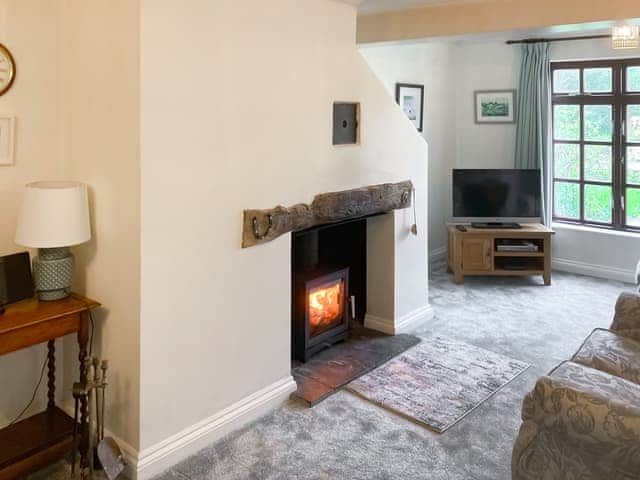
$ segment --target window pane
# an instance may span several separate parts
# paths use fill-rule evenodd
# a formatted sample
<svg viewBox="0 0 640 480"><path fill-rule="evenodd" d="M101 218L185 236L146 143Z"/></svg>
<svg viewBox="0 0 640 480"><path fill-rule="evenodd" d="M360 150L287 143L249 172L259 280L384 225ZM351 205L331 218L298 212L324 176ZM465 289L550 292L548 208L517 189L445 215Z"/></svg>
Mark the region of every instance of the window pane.
<svg viewBox="0 0 640 480"><path fill-rule="evenodd" d="M627 147L626 163L627 167L626 178L627 183L637 184L640 185L640 147Z"/></svg>
<svg viewBox="0 0 640 480"><path fill-rule="evenodd" d="M627 225L638 227L640 227L640 189L628 188L627 190L626 201L627 205L626 210L627 217L626 221Z"/></svg>
<svg viewBox="0 0 640 480"><path fill-rule="evenodd" d="M627 75L626 80L627 92L640 92L640 66L634 66L632 67L627 67L626 72Z"/></svg>
<svg viewBox="0 0 640 480"><path fill-rule="evenodd" d="M579 219L580 215L580 189L579 184L562 182L555 182L554 203L554 208L556 216L564 218Z"/></svg>
<svg viewBox="0 0 640 480"><path fill-rule="evenodd" d="M577 105L554 105L554 138L557 140L580 140L580 107Z"/></svg>
<svg viewBox="0 0 640 480"><path fill-rule="evenodd" d="M562 70L555 70L553 76L553 89L554 93L580 93L580 69L564 69Z"/></svg>
<svg viewBox="0 0 640 480"><path fill-rule="evenodd" d="M587 141L601 141L610 142L612 139L612 105L584 105L584 139Z"/></svg>
<svg viewBox="0 0 640 480"><path fill-rule="evenodd" d="M588 93L607 93L612 91L612 68L592 68L584 70L584 91Z"/></svg>
<svg viewBox="0 0 640 480"><path fill-rule="evenodd" d="M612 189L610 186L590 185L585 185L584 189L585 201L584 209L585 220L603 223L612 223Z"/></svg>
<svg viewBox="0 0 640 480"><path fill-rule="evenodd" d="M630 142L640 142L640 105L629 105L627 108L627 121L626 119L627 141Z"/></svg>
<svg viewBox="0 0 640 480"><path fill-rule="evenodd" d="M585 180L607 182L611 182L612 176L612 146L596 145L584 145L584 176Z"/></svg>
<svg viewBox="0 0 640 480"><path fill-rule="evenodd" d="M580 147L576 144L555 144L554 151L554 178L561 178L579 180L580 178Z"/></svg>

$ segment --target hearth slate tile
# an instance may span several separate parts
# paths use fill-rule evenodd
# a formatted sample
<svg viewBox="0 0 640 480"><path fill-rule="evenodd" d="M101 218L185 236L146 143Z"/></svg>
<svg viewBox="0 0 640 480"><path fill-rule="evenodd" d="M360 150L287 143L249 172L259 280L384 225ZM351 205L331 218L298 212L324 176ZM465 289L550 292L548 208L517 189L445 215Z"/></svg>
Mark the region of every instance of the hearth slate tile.
<svg viewBox="0 0 640 480"><path fill-rule="evenodd" d="M297 384L297 390L295 394L298 397L303 399L312 406L324 399L328 395L332 393L333 389L326 385L310 377L306 376L294 369L292 374Z"/></svg>
<svg viewBox="0 0 640 480"><path fill-rule="evenodd" d="M420 338L405 334L394 336L389 336L379 332L356 326L351 332L348 340L319 353L308 362L293 368L292 373L298 385L298 389L293 396L303 399L309 406L313 406L326 398L345 385L389 360L395 356L420 343Z"/></svg>

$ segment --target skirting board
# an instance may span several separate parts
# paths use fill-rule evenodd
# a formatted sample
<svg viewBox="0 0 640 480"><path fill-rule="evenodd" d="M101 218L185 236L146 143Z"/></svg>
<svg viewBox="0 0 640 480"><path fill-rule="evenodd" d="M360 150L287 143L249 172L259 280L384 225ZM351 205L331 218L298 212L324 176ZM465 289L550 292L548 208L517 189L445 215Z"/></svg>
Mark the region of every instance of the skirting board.
<svg viewBox="0 0 640 480"><path fill-rule="evenodd" d="M394 335L411 332L425 322L433 318L434 312L432 306L428 304L427 305L405 315L395 322L391 319L387 319L368 314L365 315L364 326L373 330L376 330L390 335Z"/></svg>
<svg viewBox="0 0 640 480"><path fill-rule="evenodd" d="M442 246L442 247L432 250L429 254L429 259L430 263L436 263L442 261L447 258L446 257L447 252L447 248L446 246Z"/></svg>
<svg viewBox="0 0 640 480"><path fill-rule="evenodd" d="M288 399L290 394L296 390L297 386L292 376L288 376L239 401L223 410L140 452L137 463L137 480L147 480L174 465L230 432L237 429L267 413Z"/></svg>
<svg viewBox="0 0 640 480"><path fill-rule="evenodd" d="M626 283L635 283L635 271L613 267L605 266L570 260L553 258L551 267L555 270L578 274L619 281Z"/></svg>

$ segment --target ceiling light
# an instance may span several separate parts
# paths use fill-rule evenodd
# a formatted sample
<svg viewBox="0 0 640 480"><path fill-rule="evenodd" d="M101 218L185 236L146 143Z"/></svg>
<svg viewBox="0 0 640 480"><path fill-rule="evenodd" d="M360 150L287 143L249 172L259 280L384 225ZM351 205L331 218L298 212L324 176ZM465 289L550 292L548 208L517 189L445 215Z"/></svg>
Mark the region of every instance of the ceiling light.
<svg viewBox="0 0 640 480"><path fill-rule="evenodd" d="M622 26L612 27L612 43L614 49L627 49L640 47L640 27L633 25L626 25Z"/></svg>

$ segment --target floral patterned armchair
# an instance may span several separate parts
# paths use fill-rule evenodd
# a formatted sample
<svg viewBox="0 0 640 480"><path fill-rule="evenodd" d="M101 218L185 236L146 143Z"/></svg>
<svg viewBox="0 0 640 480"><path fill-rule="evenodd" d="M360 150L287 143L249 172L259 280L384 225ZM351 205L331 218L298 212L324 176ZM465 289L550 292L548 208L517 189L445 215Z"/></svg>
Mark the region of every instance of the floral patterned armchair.
<svg viewBox="0 0 640 480"><path fill-rule="evenodd" d="M598 480L640 480L640 294L624 293L619 297L611 330L597 329L587 339L572 359L559 365L549 375L539 379L533 391L527 395L523 403L522 425L514 447L512 459L512 480Z"/></svg>

